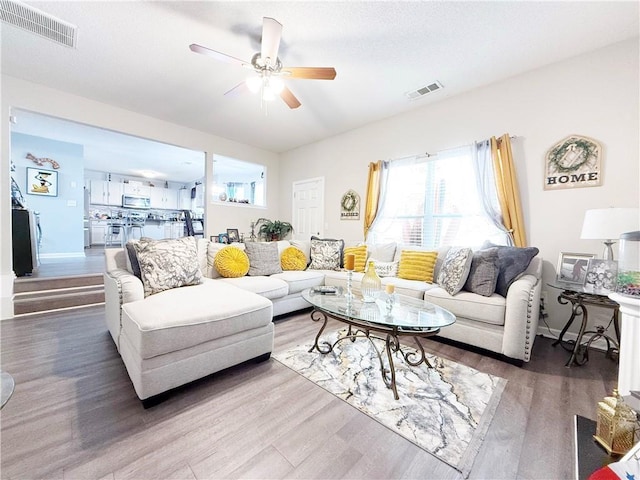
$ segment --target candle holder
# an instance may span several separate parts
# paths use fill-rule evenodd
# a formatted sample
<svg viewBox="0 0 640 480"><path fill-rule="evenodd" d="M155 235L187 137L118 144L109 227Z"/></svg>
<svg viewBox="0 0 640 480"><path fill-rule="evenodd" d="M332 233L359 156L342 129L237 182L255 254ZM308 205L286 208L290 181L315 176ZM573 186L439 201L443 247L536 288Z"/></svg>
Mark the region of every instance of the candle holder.
<svg viewBox="0 0 640 480"><path fill-rule="evenodd" d="M352 292L352 281L353 271L351 270L347 270L347 283L345 297L349 300L353 300L354 296Z"/></svg>

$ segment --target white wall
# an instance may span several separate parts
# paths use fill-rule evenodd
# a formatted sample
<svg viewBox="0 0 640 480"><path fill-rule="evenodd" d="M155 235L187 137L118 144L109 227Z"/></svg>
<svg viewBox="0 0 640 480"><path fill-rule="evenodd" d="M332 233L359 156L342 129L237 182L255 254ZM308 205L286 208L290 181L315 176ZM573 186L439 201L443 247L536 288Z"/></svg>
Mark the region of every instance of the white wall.
<svg viewBox="0 0 640 480"><path fill-rule="evenodd" d="M11 108L19 108L167 143L207 153L206 177L208 182L212 179L212 155L218 154L263 164L268 168L267 190L268 194L266 209L232 205L207 204L205 222L208 235L226 231L226 228L237 228L242 232L247 232L251 221L261 217L279 218L279 199L278 184L279 168L277 154L202 132L166 122L130 111L56 90L40 85L3 75L0 79L2 113L0 120L1 159L0 164L0 199L7 199L0 202L0 319L10 318L13 313L13 283L10 210L10 118Z"/></svg>
<svg viewBox="0 0 640 480"><path fill-rule="evenodd" d="M339 221L339 203L341 195L349 188L357 190L364 203L368 162L446 149L505 133L517 136L513 145L529 245L538 246L545 261L543 289L548 290L549 323L553 329L561 329L571 312L556 302L558 292L546 286L555 278L555 267L559 252L580 252L601 254L602 244L597 241L584 241L579 238L585 210L610 206L639 207L639 59L638 39L621 43L543 68L376 123L283 154L280 169L281 210L283 217L291 216L291 185L293 181L319 176L325 176L325 235L349 239L362 238L362 222ZM579 134L594 138L603 145L603 185L599 187L543 191L544 159L546 151L557 142L570 134ZM593 320L606 316L602 309Z"/></svg>

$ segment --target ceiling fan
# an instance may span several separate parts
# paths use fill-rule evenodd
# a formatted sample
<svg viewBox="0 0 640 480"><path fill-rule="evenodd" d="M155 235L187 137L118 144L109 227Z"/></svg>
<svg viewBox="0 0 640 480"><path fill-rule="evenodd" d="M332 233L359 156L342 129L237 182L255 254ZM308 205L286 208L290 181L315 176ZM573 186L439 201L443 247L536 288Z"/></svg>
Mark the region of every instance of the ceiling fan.
<svg viewBox="0 0 640 480"><path fill-rule="evenodd" d="M332 67L284 67L278 56L278 52L282 31L282 24L272 18L264 17L263 24L261 46L261 51L254 54L250 62L246 62L237 58L208 48L197 44L191 44L189 48L196 53L207 55L219 61L240 65L254 70L257 74L244 81L225 93L225 95L234 96L249 91L254 93L260 91L262 100L273 100L278 94L291 109L298 108L301 104L294 94L285 86L280 77L303 79L334 80L337 71Z"/></svg>

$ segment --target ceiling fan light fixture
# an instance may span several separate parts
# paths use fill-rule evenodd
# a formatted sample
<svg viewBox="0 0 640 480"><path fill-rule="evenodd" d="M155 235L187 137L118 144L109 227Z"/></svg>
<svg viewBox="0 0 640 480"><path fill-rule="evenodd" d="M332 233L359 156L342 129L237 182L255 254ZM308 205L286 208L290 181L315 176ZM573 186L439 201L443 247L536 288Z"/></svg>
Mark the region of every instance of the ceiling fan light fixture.
<svg viewBox="0 0 640 480"><path fill-rule="evenodd" d="M271 76L269 80L268 85L268 86L272 91L275 95L279 95L282 91L284 87L284 83L283 82L280 78Z"/></svg>
<svg viewBox="0 0 640 480"><path fill-rule="evenodd" d="M262 87L263 81L262 77L258 76L250 76L246 81L247 88L253 93L256 93L260 91L261 87Z"/></svg>

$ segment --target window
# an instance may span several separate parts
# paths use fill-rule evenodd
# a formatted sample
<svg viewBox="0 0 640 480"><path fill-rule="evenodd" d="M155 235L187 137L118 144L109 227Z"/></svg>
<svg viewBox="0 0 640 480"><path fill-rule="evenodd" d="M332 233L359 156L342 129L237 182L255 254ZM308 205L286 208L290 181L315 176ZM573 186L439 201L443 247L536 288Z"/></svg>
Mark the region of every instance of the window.
<svg viewBox="0 0 640 480"><path fill-rule="evenodd" d="M266 206L265 186L266 182L266 169L264 165L256 164L214 154L213 175L213 185L211 191L213 201L237 204L247 204L255 206Z"/></svg>
<svg viewBox="0 0 640 480"><path fill-rule="evenodd" d="M488 240L498 244L506 244L505 233L496 226L485 211L479 190L472 146L468 146L442 152L430 157L388 162L388 169L382 186L380 210L366 240L372 243L394 241L400 244L434 248L447 245L478 247ZM497 198L491 202L497 205Z"/></svg>

